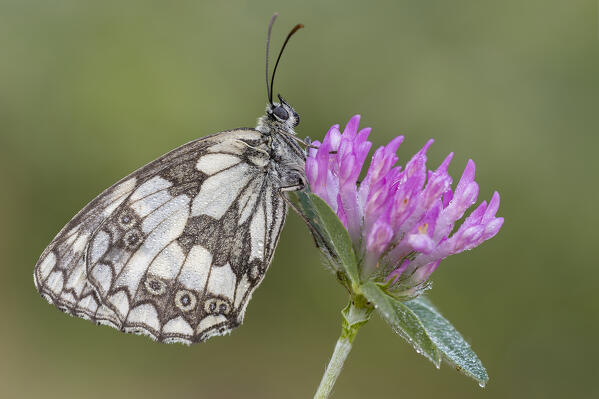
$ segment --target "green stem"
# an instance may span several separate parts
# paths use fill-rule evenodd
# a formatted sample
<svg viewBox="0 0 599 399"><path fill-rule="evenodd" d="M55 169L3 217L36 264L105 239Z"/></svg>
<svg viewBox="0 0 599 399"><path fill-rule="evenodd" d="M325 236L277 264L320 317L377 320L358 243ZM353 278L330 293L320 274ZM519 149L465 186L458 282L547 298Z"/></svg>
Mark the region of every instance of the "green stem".
<svg viewBox="0 0 599 399"><path fill-rule="evenodd" d="M329 397L335 383L341 372L344 363L352 348L352 344L348 339L340 337L336 344L332 357L326 369L314 398L317 399L325 399Z"/></svg>
<svg viewBox="0 0 599 399"><path fill-rule="evenodd" d="M373 309L363 298L354 298L346 307L342 312L343 319L342 326L342 332L337 342L332 356L326 369L316 393L314 399L324 399L328 398L341 371L345 361L351 351L353 342L360 327L364 325L369 319Z"/></svg>

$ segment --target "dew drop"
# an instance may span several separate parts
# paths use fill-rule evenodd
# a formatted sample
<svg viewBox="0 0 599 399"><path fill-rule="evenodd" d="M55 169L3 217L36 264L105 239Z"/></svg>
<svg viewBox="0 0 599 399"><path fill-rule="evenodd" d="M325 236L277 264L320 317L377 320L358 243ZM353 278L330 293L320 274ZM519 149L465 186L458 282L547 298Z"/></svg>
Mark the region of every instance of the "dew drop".
<svg viewBox="0 0 599 399"><path fill-rule="evenodd" d="M481 381L477 384L482 388L485 388L486 384L486 382Z"/></svg>

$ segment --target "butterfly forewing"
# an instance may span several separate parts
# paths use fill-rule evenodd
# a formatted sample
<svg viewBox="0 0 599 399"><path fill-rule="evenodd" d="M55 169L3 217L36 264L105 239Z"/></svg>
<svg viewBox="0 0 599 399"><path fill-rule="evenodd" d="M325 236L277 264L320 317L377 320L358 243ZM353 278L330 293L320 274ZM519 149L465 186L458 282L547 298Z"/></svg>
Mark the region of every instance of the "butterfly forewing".
<svg viewBox="0 0 599 399"><path fill-rule="evenodd" d="M269 266L286 214L286 206L280 194L281 187L272 175L271 152L267 135L252 129L240 129L221 133L190 142L134 172L99 195L69 222L46 249L35 267L34 278L37 289L46 299L66 312L126 331L146 334L159 341L191 343L228 332L242 322L247 303Z"/></svg>

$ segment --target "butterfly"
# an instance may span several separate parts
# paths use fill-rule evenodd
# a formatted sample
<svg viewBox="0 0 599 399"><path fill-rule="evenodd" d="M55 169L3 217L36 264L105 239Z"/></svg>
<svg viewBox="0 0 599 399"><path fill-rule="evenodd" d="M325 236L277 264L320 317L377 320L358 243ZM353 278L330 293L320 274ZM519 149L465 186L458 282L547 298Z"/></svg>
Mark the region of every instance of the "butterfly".
<svg viewBox="0 0 599 399"><path fill-rule="evenodd" d="M247 305L254 291L261 282L272 260L289 204L284 195L286 191L301 190L305 185L305 151L300 144L307 144L295 135L294 129L299 123L299 114L278 94L279 102L273 102L274 76L283 51L290 38L302 25L296 25L288 35L279 53L269 85L268 50L275 13L268 27L266 51L266 81L268 101L265 115L259 118L256 129L244 128L225 131L191 141L133 172L104 191L81 210L58 234L44 251L34 269L34 283L41 296L64 312L127 332L146 335L160 342L197 343L216 335L224 335L242 323Z"/></svg>

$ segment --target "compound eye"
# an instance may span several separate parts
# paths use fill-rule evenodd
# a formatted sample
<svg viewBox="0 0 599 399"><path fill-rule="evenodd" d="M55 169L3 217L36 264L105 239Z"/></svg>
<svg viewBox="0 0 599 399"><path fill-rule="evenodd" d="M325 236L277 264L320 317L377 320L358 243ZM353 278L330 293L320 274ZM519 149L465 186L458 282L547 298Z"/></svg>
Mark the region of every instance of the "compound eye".
<svg viewBox="0 0 599 399"><path fill-rule="evenodd" d="M289 115L287 111L281 106L277 106L273 111L273 114L279 119L283 121L286 121L289 117Z"/></svg>

